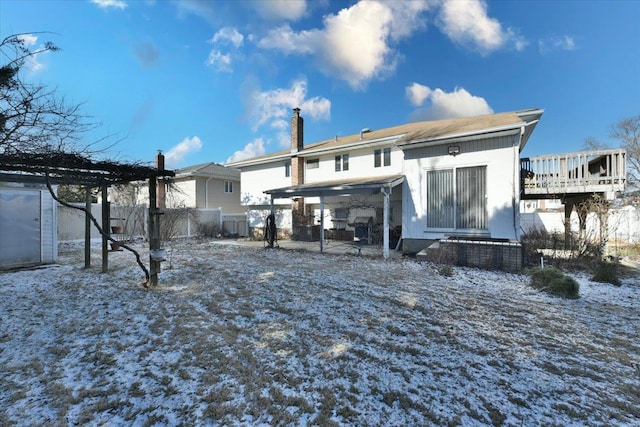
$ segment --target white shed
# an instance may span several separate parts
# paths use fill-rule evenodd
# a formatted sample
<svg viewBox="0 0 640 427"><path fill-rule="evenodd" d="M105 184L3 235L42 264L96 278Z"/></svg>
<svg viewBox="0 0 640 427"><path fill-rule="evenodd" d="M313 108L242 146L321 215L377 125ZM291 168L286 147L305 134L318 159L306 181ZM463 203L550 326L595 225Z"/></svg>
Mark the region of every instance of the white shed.
<svg viewBox="0 0 640 427"><path fill-rule="evenodd" d="M0 182L0 269L30 266L44 264L57 262L57 214L56 203L45 186L41 184L26 183Z"/></svg>

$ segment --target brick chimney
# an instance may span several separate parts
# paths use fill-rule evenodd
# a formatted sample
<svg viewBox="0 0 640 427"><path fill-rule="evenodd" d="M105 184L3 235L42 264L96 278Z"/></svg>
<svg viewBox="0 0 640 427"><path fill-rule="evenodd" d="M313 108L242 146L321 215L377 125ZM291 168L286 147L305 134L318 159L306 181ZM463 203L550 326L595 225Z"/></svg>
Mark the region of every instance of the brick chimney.
<svg viewBox="0 0 640 427"><path fill-rule="evenodd" d="M300 185L304 183L304 159L296 154L304 149L303 134L303 119L300 115L300 108L294 108L291 120L291 186ZM298 229L301 225L305 225L304 208L304 198L298 198L292 202L292 217L293 239L297 241Z"/></svg>
<svg viewBox="0 0 640 427"><path fill-rule="evenodd" d="M304 159L297 156L297 153L304 149L303 134L303 119L300 115L300 108L293 108L293 115L291 119L291 185L299 185L304 183Z"/></svg>

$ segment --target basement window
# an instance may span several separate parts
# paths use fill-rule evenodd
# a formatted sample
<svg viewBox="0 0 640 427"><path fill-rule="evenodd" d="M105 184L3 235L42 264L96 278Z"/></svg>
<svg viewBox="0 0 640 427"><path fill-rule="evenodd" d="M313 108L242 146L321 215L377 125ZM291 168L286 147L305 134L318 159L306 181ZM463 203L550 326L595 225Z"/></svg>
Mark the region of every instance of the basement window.
<svg viewBox="0 0 640 427"><path fill-rule="evenodd" d="M307 169L318 169L319 167L319 159L308 159L306 162Z"/></svg>

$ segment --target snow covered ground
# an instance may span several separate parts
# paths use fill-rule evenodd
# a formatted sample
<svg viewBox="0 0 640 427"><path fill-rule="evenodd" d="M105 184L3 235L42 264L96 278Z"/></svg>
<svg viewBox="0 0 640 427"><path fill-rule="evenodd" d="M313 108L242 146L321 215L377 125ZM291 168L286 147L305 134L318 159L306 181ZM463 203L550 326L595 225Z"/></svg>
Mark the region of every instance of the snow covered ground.
<svg viewBox="0 0 640 427"><path fill-rule="evenodd" d="M0 273L0 425L516 425L640 425L640 278L625 278L622 288L593 282L578 274L582 298L575 300L556 299L531 289L525 276L455 267L452 278L439 275L435 266L406 259L383 260L347 255L332 255L192 241L179 243L172 252L172 269L165 262L158 289L146 290L139 286L143 275L128 252L110 253L111 272L101 275L98 247L94 250L93 269L84 270L80 247L61 248L60 265L28 271Z"/></svg>

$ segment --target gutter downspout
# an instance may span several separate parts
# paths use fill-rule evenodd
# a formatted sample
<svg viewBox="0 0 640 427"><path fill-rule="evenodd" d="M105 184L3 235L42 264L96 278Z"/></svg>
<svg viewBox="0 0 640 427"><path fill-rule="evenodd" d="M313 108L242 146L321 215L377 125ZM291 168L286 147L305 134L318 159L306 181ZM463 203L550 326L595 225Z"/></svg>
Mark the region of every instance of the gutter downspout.
<svg viewBox="0 0 640 427"><path fill-rule="evenodd" d="M214 178L214 176L212 176L208 178L205 183L205 209L209 209L208 194L208 184L210 180Z"/></svg>
<svg viewBox="0 0 640 427"><path fill-rule="evenodd" d="M525 131L526 125L522 125L518 139L517 149L514 149L514 161L513 172L514 184L512 187L512 207L514 235L516 240L520 241L520 234L518 226L519 222L519 204L520 198L518 194L516 194L516 187L518 188L518 192L521 191L520 186L520 148ZM518 202L516 207L516 201Z"/></svg>

